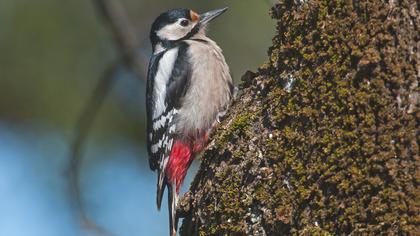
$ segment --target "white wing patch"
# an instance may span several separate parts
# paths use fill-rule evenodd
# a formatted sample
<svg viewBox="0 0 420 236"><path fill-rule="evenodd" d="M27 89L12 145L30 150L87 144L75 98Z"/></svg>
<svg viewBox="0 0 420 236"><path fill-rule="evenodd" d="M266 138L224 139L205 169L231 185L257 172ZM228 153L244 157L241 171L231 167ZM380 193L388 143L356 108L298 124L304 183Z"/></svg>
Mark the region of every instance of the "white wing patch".
<svg viewBox="0 0 420 236"><path fill-rule="evenodd" d="M170 78L174 65L178 55L178 48L174 48L169 50L164 54L159 62L157 73L154 80L154 92L156 100L155 107L153 115L153 119L155 119L161 115L165 111L167 104L165 104L166 89L167 83Z"/></svg>

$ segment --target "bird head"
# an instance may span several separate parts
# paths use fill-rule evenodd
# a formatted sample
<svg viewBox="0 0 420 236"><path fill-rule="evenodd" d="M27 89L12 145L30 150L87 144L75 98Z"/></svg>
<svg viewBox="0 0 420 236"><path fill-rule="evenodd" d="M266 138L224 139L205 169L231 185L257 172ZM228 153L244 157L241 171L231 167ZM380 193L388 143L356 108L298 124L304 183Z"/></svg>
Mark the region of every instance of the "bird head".
<svg viewBox="0 0 420 236"><path fill-rule="evenodd" d="M223 8L214 10L201 14L196 13L195 11L187 9L178 9L170 10L159 15L153 23L150 34L150 38L154 51L156 51L158 47L162 48L166 48L174 43L184 40L192 38L198 35L205 35L205 29L209 22L226 11L228 8Z"/></svg>

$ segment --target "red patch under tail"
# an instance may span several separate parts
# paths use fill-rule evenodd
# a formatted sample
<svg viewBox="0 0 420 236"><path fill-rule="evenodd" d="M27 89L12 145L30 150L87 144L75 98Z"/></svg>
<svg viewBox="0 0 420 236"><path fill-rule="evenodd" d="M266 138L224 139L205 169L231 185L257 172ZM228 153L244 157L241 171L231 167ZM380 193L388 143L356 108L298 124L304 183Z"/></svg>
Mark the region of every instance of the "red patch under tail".
<svg viewBox="0 0 420 236"><path fill-rule="evenodd" d="M193 159L191 146L189 143L177 140L173 145L166 171L167 173L168 179L170 183L176 183L176 191L178 194L181 185L185 177L187 171Z"/></svg>
<svg viewBox="0 0 420 236"><path fill-rule="evenodd" d="M174 145L173 145L169 160L166 171L168 179L170 183L176 183L176 191L178 195L180 188L182 184L186 175L188 169L196 154L202 151L204 148L208 138L208 134L204 134L198 138L193 141L191 140L179 140L175 141Z"/></svg>
<svg viewBox="0 0 420 236"><path fill-rule="evenodd" d="M192 147L193 153L197 154L198 153L202 151L204 149L208 139L208 135L209 134L205 133L202 135L193 142Z"/></svg>

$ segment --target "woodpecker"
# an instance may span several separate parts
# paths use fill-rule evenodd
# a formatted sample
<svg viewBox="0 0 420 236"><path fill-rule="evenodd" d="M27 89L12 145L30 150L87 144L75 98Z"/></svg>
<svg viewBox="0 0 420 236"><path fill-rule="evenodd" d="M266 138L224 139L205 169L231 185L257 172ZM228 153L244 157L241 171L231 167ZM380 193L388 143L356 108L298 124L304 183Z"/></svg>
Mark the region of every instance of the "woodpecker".
<svg viewBox="0 0 420 236"><path fill-rule="evenodd" d="M227 110L233 95L234 87L228 66L220 48L215 42L206 36L206 28L209 22L225 12L228 8L223 8L200 14L188 9L178 9L170 10L159 15L152 25L150 35L150 39L153 50L148 69L146 98L147 116L147 137L150 169L157 172L157 206L160 210L162 198L165 188L168 188L168 200L170 231L170 235L175 236L177 228L176 210L180 188L189 167L193 160L205 147L212 127Z"/></svg>

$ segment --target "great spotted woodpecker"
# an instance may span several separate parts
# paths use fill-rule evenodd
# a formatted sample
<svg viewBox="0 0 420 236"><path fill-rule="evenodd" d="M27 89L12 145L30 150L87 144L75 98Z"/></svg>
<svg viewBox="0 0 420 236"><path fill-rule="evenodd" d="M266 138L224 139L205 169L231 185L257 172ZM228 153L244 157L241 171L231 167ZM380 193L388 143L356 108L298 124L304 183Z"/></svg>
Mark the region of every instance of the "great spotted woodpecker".
<svg viewBox="0 0 420 236"><path fill-rule="evenodd" d="M164 188L168 187L168 197L170 229L170 235L176 235L177 223L176 210L180 188L189 167L195 156L203 150L207 142L209 133L219 116L225 112L229 105L233 94L233 84L229 69L221 50L215 42L206 36L205 31L209 22L228 9L224 8L207 12L201 15L189 9L177 9L168 11L157 17L152 26L150 36L153 49L153 54L149 63L146 95L149 163L152 170L157 170L157 207L160 209Z"/></svg>

